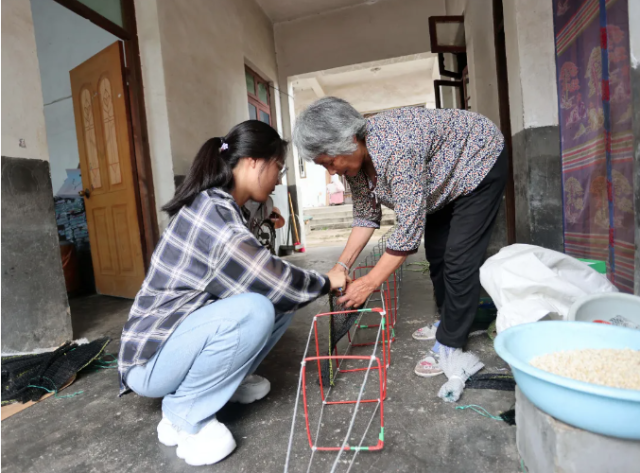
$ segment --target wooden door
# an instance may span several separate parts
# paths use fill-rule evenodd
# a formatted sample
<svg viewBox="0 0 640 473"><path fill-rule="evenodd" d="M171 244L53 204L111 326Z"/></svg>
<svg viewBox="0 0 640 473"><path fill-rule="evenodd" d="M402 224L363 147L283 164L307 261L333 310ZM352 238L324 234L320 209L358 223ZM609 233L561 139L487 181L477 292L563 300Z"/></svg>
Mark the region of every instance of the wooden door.
<svg viewBox="0 0 640 473"><path fill-rule="evenodd" d="M88 228L97 292L101 294L130 298L134 298L145 276L132 161L133 155L128 102L125 92L123 76L124 64L122 42L116 42L77 67L70 72L71 85L81 170Z"/></svg>

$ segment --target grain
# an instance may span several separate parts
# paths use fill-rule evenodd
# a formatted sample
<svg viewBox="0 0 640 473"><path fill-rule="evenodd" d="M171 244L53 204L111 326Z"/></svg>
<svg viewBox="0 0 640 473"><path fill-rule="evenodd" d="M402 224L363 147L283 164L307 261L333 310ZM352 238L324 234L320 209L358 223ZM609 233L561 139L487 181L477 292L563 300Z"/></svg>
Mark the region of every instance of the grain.
<svg viewBox="0 0 640 473"><path fill-rule="evenodd" d="M543 355L533 358L529 363L535 367L551 373L585 382L619 388L640 390L640 351L628 349L583 349L579 350L560 351Z"/></svg>

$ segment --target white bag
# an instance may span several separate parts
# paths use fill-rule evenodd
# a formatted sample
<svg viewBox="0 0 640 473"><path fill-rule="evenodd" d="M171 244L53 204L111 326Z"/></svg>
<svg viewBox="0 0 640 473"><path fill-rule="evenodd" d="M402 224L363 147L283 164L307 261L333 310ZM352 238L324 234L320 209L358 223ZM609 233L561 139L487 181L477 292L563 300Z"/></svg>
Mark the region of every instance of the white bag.
<svg viewBox="0 0 640 473"><path fill-rule="evenodd" d="M575 300L585 295L606 292L618 292L617 288L602 275L584 263L572 257L559 252L532 245L515 244L501 249L499 253L488 259L480 269L480 280L482 285L493 300L498 310L496 326L498 333L510 327L524 323L535 322L550 313L556 313L566 320L570 308Z"/></svg>

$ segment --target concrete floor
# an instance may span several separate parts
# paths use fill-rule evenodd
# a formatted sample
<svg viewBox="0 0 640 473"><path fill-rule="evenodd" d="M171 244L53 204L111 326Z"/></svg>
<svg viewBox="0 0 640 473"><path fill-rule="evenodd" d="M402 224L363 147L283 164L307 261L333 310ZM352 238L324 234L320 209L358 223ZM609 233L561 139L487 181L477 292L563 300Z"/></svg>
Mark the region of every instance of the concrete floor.
<svg viewBox="0 0 640 473"><path fill-rule="evenodd" d="M105 370L83 374L63 394L84 392L68 400L50 398L2 422L2 472L178 472L201 471L238 472L283 472L298 380L298 375L312 316L325 309L325 300L315 302L297 314L291 327L258 371L272 381L272 391L266 399L248 406L228 405L219 414L219 419L227 425L237 439L238 449L219 465L194 469L177 458L174 450L157 443L155 428L161 416L160 400L141 398L133 393L118 399L117 370ZM429 277L418 272L405 271L399 316L389 375L389 391L385 405L385 446L381 452L364 452L358 455L352 472L468 472L515 473L520 469L515 443L515 428L443 402L435 395L445 380L444 376L426 379L413 375L414 364L431 345L411 339L411 332L435 318ZM127 317L130 301L96 296L72 301L72 313L76 337L85 336L92 339L105 334L115 338L107 350L117 354L121 328ZM466 390L459 405L478 404L494 414L512 408L514 393L484 390ZM341 247L311 249L307 253L287 258L294 264L323 272L328 270L339 255ZM310 453L300 414L297 423L290 471L306 471ZM346 429L349 410L326 412L321 435L324 440L337 442ZM469 347L478 353L489 371L507 366L495 355L487 336L471 338ZM335 454L317 452L310 471L330 472ZM361 435L372 411L363 410L353 431ZM317 397L317 377L310 367L310 406ZM344 454L338 471L346 471L351 456ZM344 384L345 392L359 384L354 376L353 382ZM374 424L367 437L376 438L379 431ZM319 409L310 407L312 417L317 415ZM421 252L410 260L421 260Z"/></svg>

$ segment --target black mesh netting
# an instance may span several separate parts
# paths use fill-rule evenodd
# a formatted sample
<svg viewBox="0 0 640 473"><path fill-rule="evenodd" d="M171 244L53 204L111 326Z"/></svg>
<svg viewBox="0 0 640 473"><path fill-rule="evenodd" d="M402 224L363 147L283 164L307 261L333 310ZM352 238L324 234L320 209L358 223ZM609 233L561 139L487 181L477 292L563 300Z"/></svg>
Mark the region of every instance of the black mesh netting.
<svg viewBox="0 0 640 473"><path fill-rule="evenodd" d="M515 380L512 374L492 373L485 373L487 374L473 375L465 383L465 388L476 389L488 389L506 391L514 391L516 384Z"/></svg>
<svg viewBox="0 0 640 473"><path fill-rule="evenodd" d="M36 401L49 392L56 392L70 380L72 376L96 360L102 353L111 339L106 337L81 345L69 341L54 351L40 354L10 356L2 357L1 378L1 399L2 405L18 402Z"/></svg>
<svg viewBox="0 0 640 473"><path fill-rule="evenodd" d="M360 316L358 312L344 314L329 315L329 340L328 355L332 355L338 343L349 331ZM321 364L321 373L323 386L333 386L336 373L335 363L330 360L323 360ZM347 309L342 305L337 302L337 298L333 294L329 294L329 304L330 312L339 312L353 309Z"/></svg>

